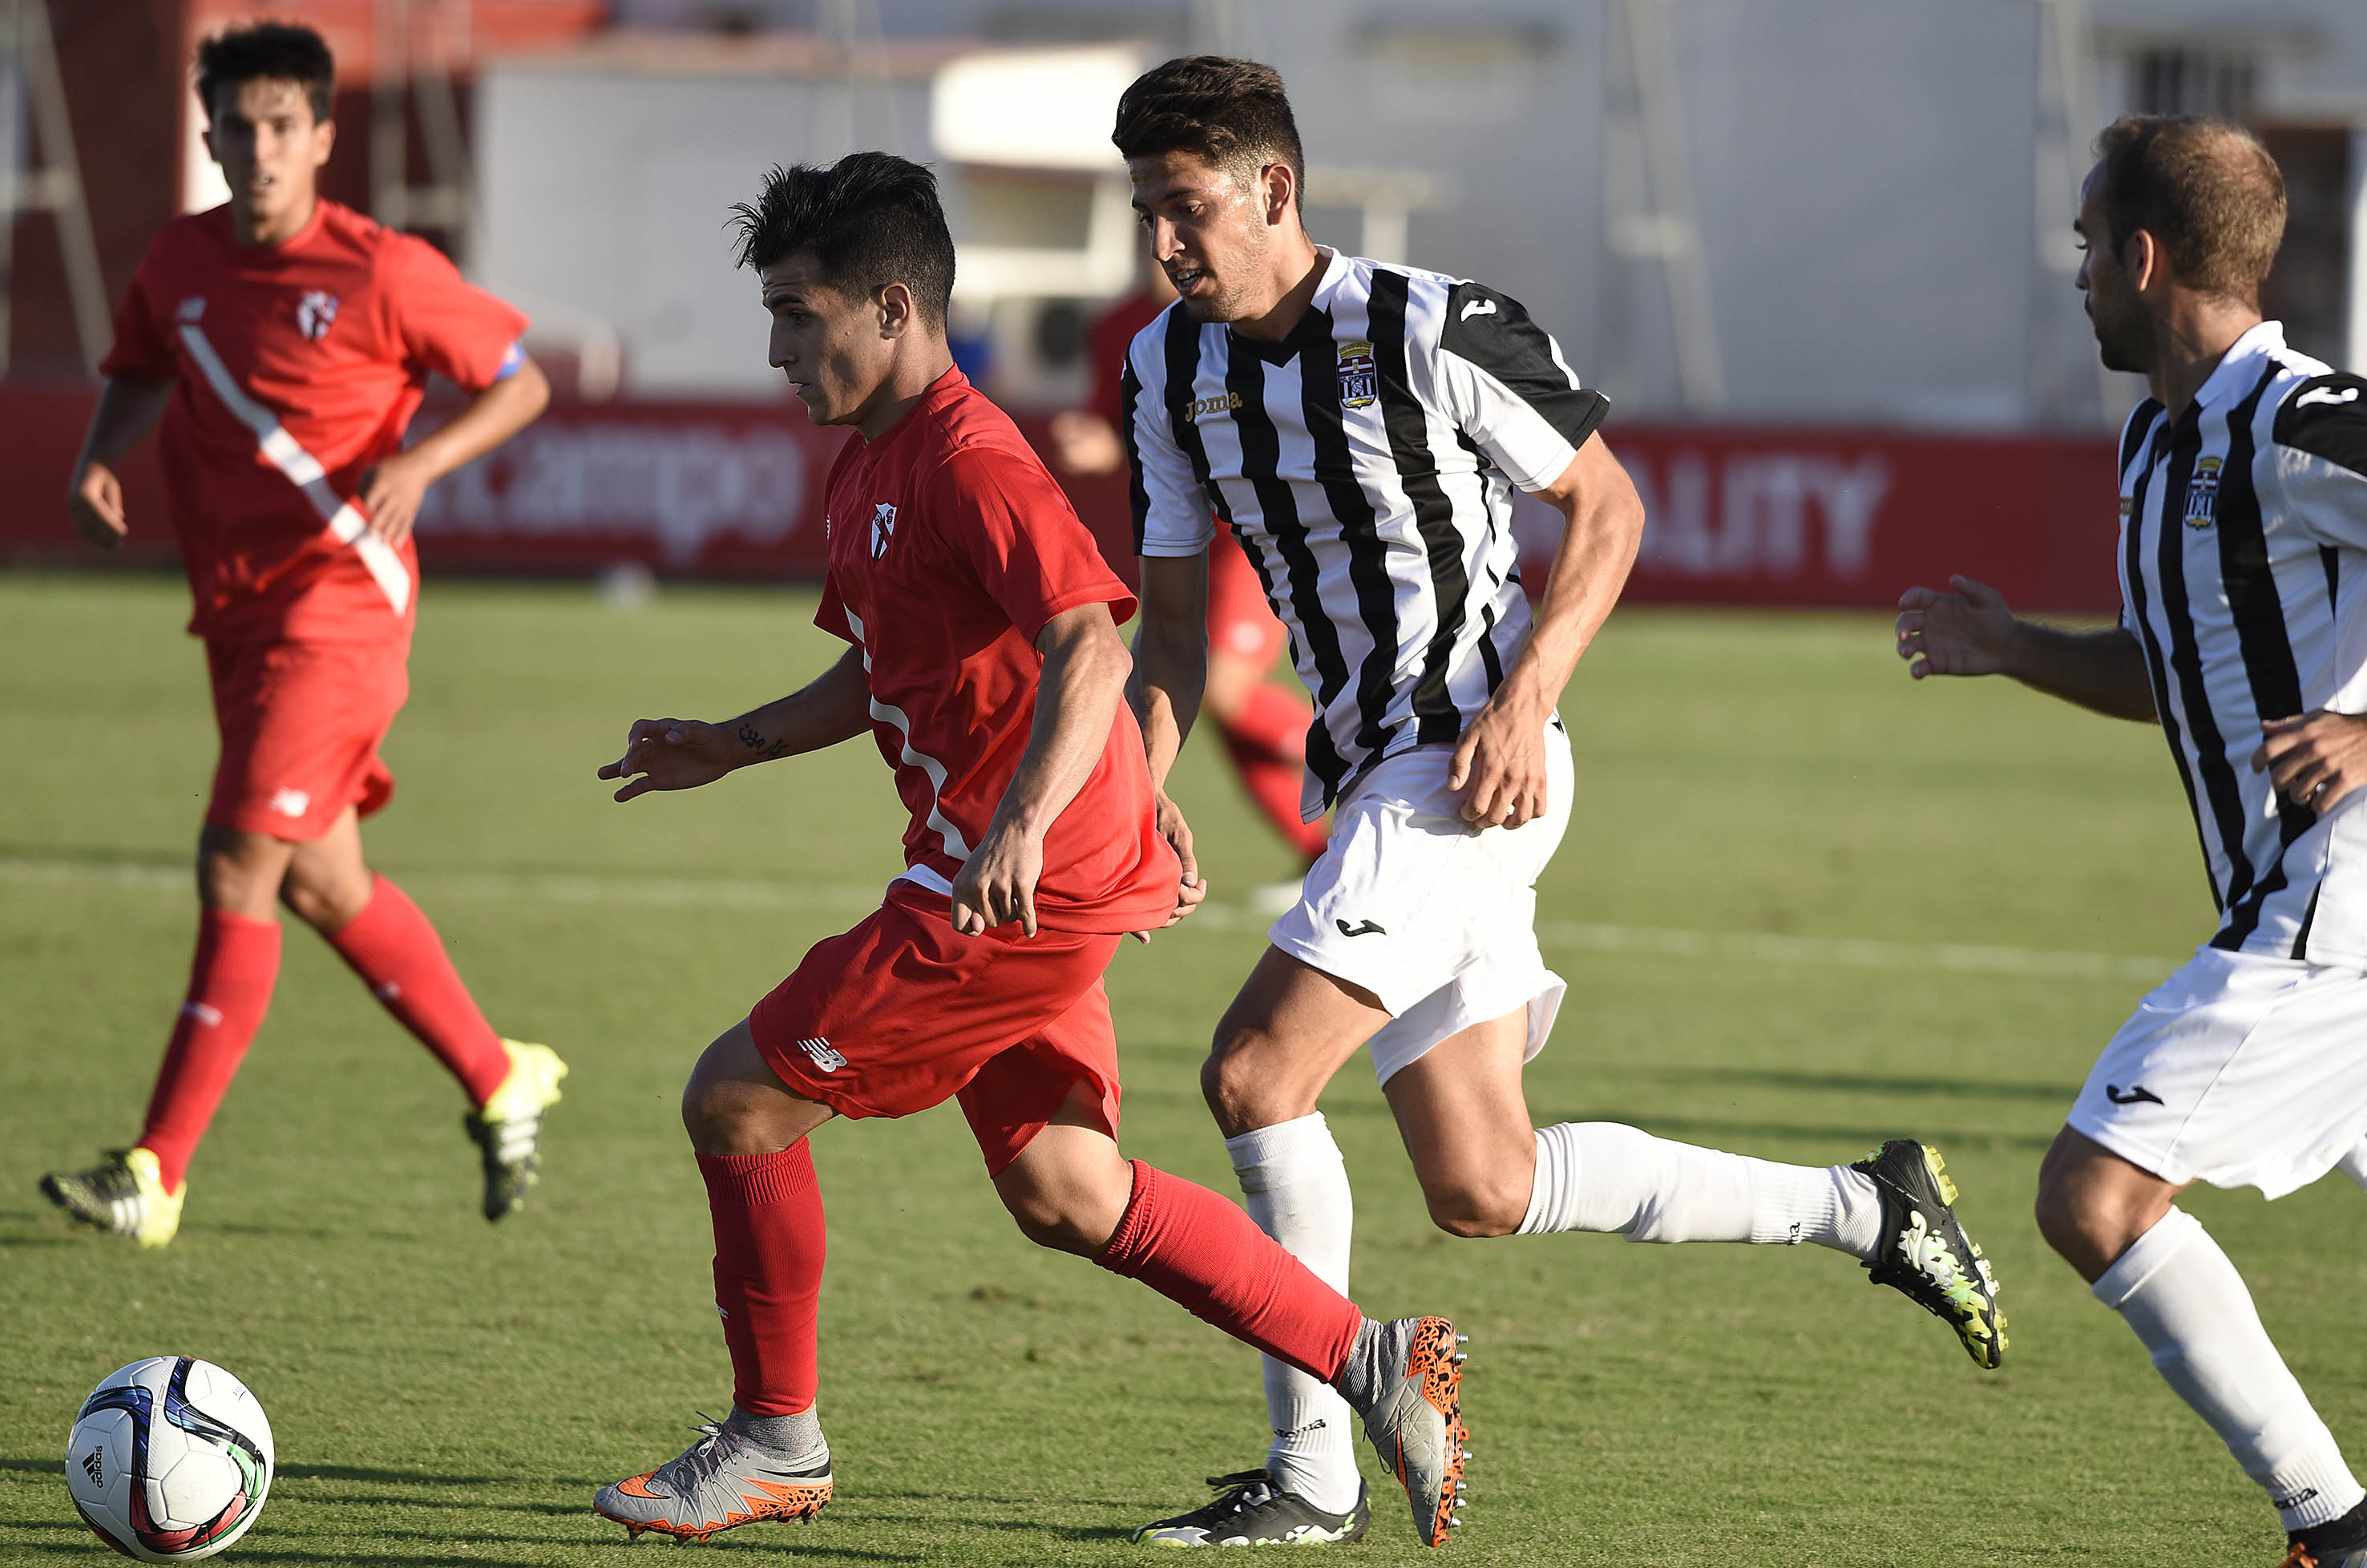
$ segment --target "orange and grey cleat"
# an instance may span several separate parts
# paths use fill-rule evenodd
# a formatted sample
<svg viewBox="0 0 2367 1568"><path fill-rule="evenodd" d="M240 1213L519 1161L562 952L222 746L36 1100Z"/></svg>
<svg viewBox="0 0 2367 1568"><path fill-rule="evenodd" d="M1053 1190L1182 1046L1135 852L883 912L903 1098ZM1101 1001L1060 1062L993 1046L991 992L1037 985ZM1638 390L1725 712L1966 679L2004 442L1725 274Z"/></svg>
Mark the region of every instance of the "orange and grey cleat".
<svg viewBox="0 0 2367 1568"><path fill-rule="evenodd" d="M650 1529L683 1541L705 1541L719 1531L766 1520L781 1523L812 1519L830 1502L832 1492L830 1455L825 1442L810 1453L785 1457L757 1447L729 1422L698 1425L702 1439L675 1459L650 1472L630 1477L601 1489L594 1502L595 1512L627 1528L629 1541Z"/></svg>
<svg viewBox="0 0 2367 1568"><path fill-rule="evenodd" d="M1466 1355L1457 1347L1466 1341L1444 1317L1365 1323L1334 1385L1363 1417L1365 1430L1384 1465L1406 1490L1418 1536L1427 1547L1443 1546L1450 1530L1461 1525L1469 1434L1461 1418L1459 1389Z"/></svg>

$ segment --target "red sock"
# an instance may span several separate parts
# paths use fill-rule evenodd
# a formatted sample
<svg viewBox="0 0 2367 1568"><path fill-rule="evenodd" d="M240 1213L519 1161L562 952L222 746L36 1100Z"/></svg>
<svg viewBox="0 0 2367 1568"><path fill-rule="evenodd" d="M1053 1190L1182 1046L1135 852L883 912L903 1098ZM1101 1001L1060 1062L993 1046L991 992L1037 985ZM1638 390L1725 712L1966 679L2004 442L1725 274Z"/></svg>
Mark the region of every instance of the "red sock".
<svg viewBox="0 0 2367 1568"><path fill-rule="evenodd" d="M139 1145L155 1153L166 1191L179 1189L187 1165L267 1009L279 963L282 936L277 922L206 909L201 915L189 985L153 1092Z"/></svg>
<svg viewBox="0 0 2367 1568"><path fill-rule="evenodd" d="M1220 726L1225 747L1248 794L1288 842L1309 863L1321 855L1328 840L1329 826L1320 819L1311 824L1300 820L1305 733L1310 710L1277 687L1261 684L1231 722Z"/></svg>
<svg viewBox="0 0 2367 1568"><path fill-rule="evenodd" d="M767 1416L795 1415L811 1407L818 1393L817 1335L818 1300L826 1251L824 1214L808 1144L802 1138L787 1149L770 1154L697 1157L708 1188L716 1248L713 1268L717 1301L734 1372L734 1403L747 1415Z"/></svg>
<svg viewBox="0 0 2367 1568"><path fill-rule="evenodd" d="M482 1107L509 1074L509 1057L455 970L431 922L396 884L379 875L370 900L357 916L326 938L385 1006L459 1079L474 1105Z"/></svg>
<svg viewBox="0 0 2367 1568"><path fill-rule="evenodd" d="M1304 764L1306 732L1312 717L1310 705L1276 685L1262 683L1252 687L1248 700L1229 720L1218 721L1229 749L1234 749L1237 761L1242 752L1295 766Z"/></svg>
<svg viewBox="0 0 2367 1568"><path fill-rule="evenodd" d="M1364 1320L1359 1310L1268 1236L1236 1205L1204 1187L1136 1160L1133 1196L1116 1233L1095 1262L1113 1272L1139 1280L1246 1344L1328 1381L1341 1371Z"/></svg>

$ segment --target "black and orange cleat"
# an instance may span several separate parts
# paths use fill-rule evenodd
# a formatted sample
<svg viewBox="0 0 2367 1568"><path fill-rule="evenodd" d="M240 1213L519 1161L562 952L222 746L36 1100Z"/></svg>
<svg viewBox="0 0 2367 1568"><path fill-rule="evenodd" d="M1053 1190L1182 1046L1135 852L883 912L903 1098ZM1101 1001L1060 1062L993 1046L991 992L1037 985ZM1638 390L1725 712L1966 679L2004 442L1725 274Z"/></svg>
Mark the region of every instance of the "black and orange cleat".
<svg viewBox="0 0 2367 1568"><path fill-rule="evenodd" d="M595 1512L627 1528L629 1541L654 1530L681 1541L703 1542L720 1531L752 1523L810 1520L821 1512L833 1494L830 1456L826 1442L809 1454L783 1456L757 1447L731 1424L709 1422L693 1428L704 1435L699 1442L655 1471L622 1480L600 1490L594 1502Z"/></svg>
<svg viewBox="0 0 2367 1568"><path fill-rule="evenodd" d="M2367 1502L2363 1502L2338 1519L2290 1534L2287 1554L2280 1568L2367 1568Z"/></svg>
<svg viewBox="0 0 2367 1568"><path fill-rule="evenodd" d="M1365 1323L1334 1385L1359 1414L1383 1464L1406 1490L1418 1535L1425 1546L1439 1547L1462 1522L1469 1434L1462 1420L1459 1391L1466 1354L1457 1347L1465 1341L1447 1318L1426 1317Z"/></svg>

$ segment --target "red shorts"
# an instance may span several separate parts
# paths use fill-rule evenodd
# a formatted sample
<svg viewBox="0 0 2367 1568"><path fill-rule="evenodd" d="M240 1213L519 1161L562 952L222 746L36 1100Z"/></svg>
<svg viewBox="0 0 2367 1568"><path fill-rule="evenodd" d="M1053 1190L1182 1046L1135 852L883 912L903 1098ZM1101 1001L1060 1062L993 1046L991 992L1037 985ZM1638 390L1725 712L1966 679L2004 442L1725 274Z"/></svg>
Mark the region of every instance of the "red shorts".
<svg viewBox="0 0 2367 1568"><path fill-rule="evenodd" d="M991 1175L1000 1174L1049 1120L1078 1084L1090 1085L1099 1104L1104 1131L1116 1136L1120 1093L1115 1033L1102 976L1120 939L1116 935L1042 930L1028 939L1015 923L974 937L954 933L947 899L901 881L892 884L883 907L846 934L817 943L792 974L753 1007L748 1021L756 1048L790 1090L851 1118L907 1116L957 1097Z"/></svg>
<svg viewBox="0 0 2367 1568"><path fill-rule="evenodd" d="M1276 663L1286 640L1286 631L1272 610L1254 567L1229 531L1220 527L1210 542L1208 574L1207 634L1209 650L1255 663L1262 676Z"/></svg>
<svg viewBox="0 0 2367 1568"><path fill-rule="evenodd" d="M323 837L349 805L366 817L381 808L391 795L394 778L379 754L379 745L407 697L406 647L398 645L209 641L206 647L221 750L204 821L210 825L259 833L300 843Z"/></svg>

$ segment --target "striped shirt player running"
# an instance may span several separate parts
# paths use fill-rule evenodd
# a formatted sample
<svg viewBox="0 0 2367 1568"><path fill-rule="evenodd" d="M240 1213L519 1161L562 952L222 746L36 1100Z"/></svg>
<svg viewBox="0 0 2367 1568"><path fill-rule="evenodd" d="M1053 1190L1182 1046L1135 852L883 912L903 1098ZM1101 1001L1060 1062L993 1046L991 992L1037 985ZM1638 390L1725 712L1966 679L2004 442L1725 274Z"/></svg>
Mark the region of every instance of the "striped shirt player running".
<svg viewBox="0 0 2367 1568"><path fill-rule="evenodd" d="M1898 650L1917 676L2001 674L2106 714L2159 725L2193 811L2218 927L2105 1046L2041 1170L2039 1220L2049 1241L2132 1327L2163 1373L2281 1510L2290 1568L2367 1568L2367 1495L2262 1327L2244 1282L2217 1244L2172 1199L2195 1179L2282 1197L2338 1167L2367 1186L2367 383L2292 351L2258 303L2282 229L2285 199L2276 165L2248 133L2214 119L2128 117L2105 131L2078 223L2089 253L2079 280L2106 367L2146 374L2152 393L2130 416L2120 445L2122 622L2111 631L2070 634L2017 620L1994 589L1959 577L1952 593L1910 589L1898 622Z"/></svg>
<svg viewBox="0 0 2367 1568"><path fill-rule="evenodd" d="M1514 299L1482 285L1317 248L1300 225L1300 147L1281 78L1255 62L1204 57L1170 62L1138 79L1121 101L1114 140L1128 161L1136 206L1182 299L1132 343L1127 415L1143 592L1134 687L1165 830L1190 865L1190 832L1162 786L1200 703L1211 513L1239 539L1285 626L1317 712L1307 743L1306 816L1334 810L1330 843L1218 1027L1203 1082L1254 1217L1335 1288L1348 1278L1352 1199L1341 1153L1316 1106L1324 1085L1360 1045L1368 1047L1437 1225L1466 1237L1594 1230L1650 1241L1816 1242L1846 1252L1951 1324L1979 1365L1996 1367L2005 1346L1989 1274L1951 1211L1954 1192L1926 1144L1899 1138L1856 1165L1797 1168L1677 1144L1605 1122L1532 1129L1521 1089L1522 1064L1543 1047L1564 992L1534 936L1535 882L1566 830L1573 790L1571 754L1555 701L1618 595L1643 526L1636 492L1595 430L1605 408ZM1319 1381L1269 1359L1265 1385L1275 1441L1263 1466L1216 1478L1212 1503L1138 1530L1138 1539L1184 1545L1356 1540L1367 1519L1343 1405ZM1508 511L1515 484L1559 510L1569 525L1535 620L1516 573Z"/></svg>

